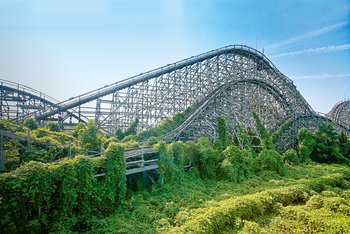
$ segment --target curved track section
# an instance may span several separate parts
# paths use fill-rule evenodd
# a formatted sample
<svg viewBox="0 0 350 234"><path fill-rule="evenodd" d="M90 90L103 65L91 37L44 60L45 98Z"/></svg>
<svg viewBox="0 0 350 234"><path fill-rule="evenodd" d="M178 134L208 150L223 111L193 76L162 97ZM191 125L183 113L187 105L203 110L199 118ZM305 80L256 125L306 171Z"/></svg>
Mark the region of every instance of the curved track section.
<svg viewBox="0 0 350 234"><path fill-rule="evenodd" d="M69 119L67 111L80 117L85 104L90 103L90 111L101 129L113 134L117 127L125 129L132 120L136 118L140 120L139 125L140 131L154 126L166 118L183 111L190 106L197 105L205 101L209 95L227 84L232 84L231 94L241 98L245 102L235 106L238 108L258 110L257 112L262 115L265 123L272 129L278 127L283 119L287 119L292 115L313 113L312 109L296 89L291 80L285 76L259 51L243 45L234 45L225 47L192 57L104 87L70 99L34 113L37 118L43 120L59 116L63 119ZM238 109L234 112L243 120L247 112L241 114ZM255 97L247 99L250 94ZM91 106L92 101L95 108Z"/></svg>
<svg viewBox="0 0 350 234"><path fill-rule="evenodd" d="M296 116L290 119L285 123L284 128L277 137L275 144L277 148L280 152L283 152L289 148L296 148L297 144L298 144L297 139L297 134L299 129L304 128L308 129L314 132L318 129L319 125L323 123L332 123L338 132L345 132L350 135L350 128L348 128L343 125L341 125L326 117L319 114L313 114L311 115L304 115Z"/></svg>
<svg viewBox="0 0 350 234"><path fill-rule="evenodd" d="M39 110L44 110L50 108L59 102L55 99L41 92L26 86L22 85L6 80L0 79L0 119L15 121L19 120L24 119L28 116L31 116Z"/></svg>
<svg viewBox="0 0 350 234"><path fill-rule="evenodd" d="M236 137L239 138L238 134L239 130L237 124L245 128L255 129L255 121L253 117L253 112L256 112L262 119L266 126L271 132L276 129L292 116L298 114L294 111L295 103L290 101L292 99L283 95L279 89L266 81L254 78L256 79L247 79L235 81L231 81L219 87L195 106L187 119L178 127L167 135L166 138L171 139L177 139L182 136L193 138L201 136L207 136L216 137L216 120L218 116L225 116L227 121L227 125L230 133L237 134Z"/></svg>
<svg viewBox="0 0 350 234"><path fill-rule="evenodd" d="M335 122L342 125L347 126L345 127L350 128L350 100L345 100L335 105L332 109L327 115L327 116Z"/></svg>

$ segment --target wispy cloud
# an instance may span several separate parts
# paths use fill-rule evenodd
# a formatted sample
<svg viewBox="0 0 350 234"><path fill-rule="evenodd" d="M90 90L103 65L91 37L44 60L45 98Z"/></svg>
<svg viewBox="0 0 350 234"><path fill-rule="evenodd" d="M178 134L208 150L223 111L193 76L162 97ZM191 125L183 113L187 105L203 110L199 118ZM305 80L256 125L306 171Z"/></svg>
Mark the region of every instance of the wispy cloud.
<svg viewBox="0 0 350 234"><path fill-rule="evenodd" d="M350 49L350 44L346 44L342 45L337 45L329 46L314 48L307 49L303 50L295 51L284 53L268 56L271 58L276 58L280 57L297 55L304 54L315 54L324 53L341 51L348 50Z"/></svg>
<svg viewBox="0 0 350 234"><path fill-rule="evenodd" d="M267 47L266 49L270 49L269 50L283 47L289 45L294 44L301 41L319 36L335 30L347 25L347 22L338 22L338 23L328 26L312 31L284 40L273 44Z"/></svg>
<svg viewBox="0 0 350 234"><path fill-rule="evenodd" d="M342 74L322 74L312 75L294 76L290 76L290 78L297 80L311 80L309 79L316 80L328 79L343 78L350 78L350 73L346 73Z"/></svg>

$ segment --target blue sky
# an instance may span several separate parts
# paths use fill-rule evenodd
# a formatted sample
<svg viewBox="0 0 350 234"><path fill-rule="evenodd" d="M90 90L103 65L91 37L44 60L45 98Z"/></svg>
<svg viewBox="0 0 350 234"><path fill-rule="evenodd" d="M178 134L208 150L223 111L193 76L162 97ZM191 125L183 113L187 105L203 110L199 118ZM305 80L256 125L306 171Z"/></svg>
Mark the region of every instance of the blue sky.
<svg viewBox="0 0 350 234"><path fill-rule="evenodd" d="M264 51L282 73L293 79L298 89L316 111L328 112L335 103L345 98L350 98L350 0L344 0L228 0L64 0L0 0L0 78L20 83L32 87L60 100L64 100L77 95L129 77L200 53L231 44L244 44Z"/></svg>

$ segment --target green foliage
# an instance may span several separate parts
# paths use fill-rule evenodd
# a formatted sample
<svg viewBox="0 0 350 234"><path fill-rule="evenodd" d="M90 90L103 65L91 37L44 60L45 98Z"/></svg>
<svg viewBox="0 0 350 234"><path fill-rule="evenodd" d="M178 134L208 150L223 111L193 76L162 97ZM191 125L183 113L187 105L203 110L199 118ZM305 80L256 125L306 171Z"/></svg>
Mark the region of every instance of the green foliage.
<svg viewBox="0 0 350 234"><path fill-rule="evenodd" d="M162 229L158 229L163 233L236 233L240 231L252 231L258 233L276 233L284 230L288 230L288 233L293 232L293 229L284 229L289 223L285 215L295 220L298 219L297 227L302 229L304 233L312 232L314 229L309 226L312 222L307 222L308 218L308 212L299 213L293 212L300 207L294 205L305 204L310 198L315 193L309 185L312 184L314 179L311 179L297 184L275 189L266 189L265 191L241 196L230 196L225 199L209 202L203 207L197 209L187 210L178 213L176 217L173 225L163 223ZM321 206L328 207L325 209L336 211L337 213L327 213L327 217L333 217L337 218L335 227L327 227L331 222L323 222L323 217L319 222L323 227L326 226L325 230L337 230L336 228L340 228L339 230L347 230L346 228L350 227L350 222L345 220L348 209L349 202L343 198L331 197L329 200L330 205L325 205L321 201ZM344 182L347 178L344 176L324 177L317 178L326 186L336 186L339 180ZM268 216L276 217L277 214L277 218L273 222L266 227L264 224L260 226L259 220L263 217ZM313 222L317 221L317 217L315 214ZM312 204L307 204L309 210ZM339 216L337 212L344 212ZM281 222L281 219L288 222ZM282 211L282 216L278 216ZM346 221L342 225L342 221Z"/></svg>
<svg viewBox="0 0 350 234"><path fill-rule="evenodd" d="M154 127L150 129L144 131L139 134L140 138L144 140L149 138L152 137L159 137L164 135L172 131L173 130L185 121L188 110L185 110L185 112L181 112L177 113L171 118L169 118L165 119Z"/></svg>
<svg viewBox="0 0 350 234"><path fill-rule="evenodd" d="M318 130L314 135L315 144L311 155L311 159L314 161L324 163L334 163L339 162L341 163L346 161L346 159L341 155L340 150L337 144L338 138L338 134L332 124L321 124Z"/></svg>
<svg viewBox="0 0 350 234"><path fill-rule="evenodd" d="M153 146L158 143L158 139L155 137L153 136L148 139L146 144L148 145L146 146Z"/></svg>
<svg viewBox="0 0 350 234"><path fill-rule="evenodd" d="M255 169L257 172L264 171L272 171L276 172L282 176L285 172L285 168L284 163L282 159L282 157L276 150L272 150L264 149L259 154L256 159L255 165Z"/></svg>
<svg viewBox="0 0 350 234"><path fill-rule="evenodd" d="M346 133L345 132L341 132L341 135L340 133L338 141L339 143L340 151L343 156L348 159L350 159L350 141Z"/></svg>
<svg viewBox="0 0 350 234"><path fill-rule="evenodd" d="M298 143L299 157L301 162L306 162L310 161L311 157L311 154L313 150L314 144L315 146L315 141L311 132L308 130L304 128L303 128L299 130L297 135Z"/></svg>
<svg viewBox="0 0 350 234"><path fill-rule="evenodd" d="M185 165L189 165L189 159L185 151L186 150L185 145L183 142L179 141L171 143L167 147L167 151L171 154L173 155L174 162L179 169L182 170L183 170Z"/></svg>
<svg viewBox="0 0 350 234"><path fill-rule="evenodd" d="M61 130L62 130L60 125L57 123L52 122L48 122L46 125L46 128L50 130L48 131L55 132L61 132Z"/></svg>
<svg viewBox="0 0 350 234"><path fill-rule="evenodd" d="M338 134L334 128L333 124L321 124L315 134L313 134L309 131L305 129L300 129L298 133L299 151L300 158L301 162L306 161L310 158L314 161L322 163L350 163L349 159L346 156L346 146L347 148L346 138L344 138L344 135L339 138ZM343 156L341 152L344 152L345 156Z"/></svg>
<svg viewBox="0 0 350 234"><path fill-rule="evenodd" d="M285 131L292 125L293 121L293 119L290 119L283 124L281 126L278 130L271 135L272 142L275 144L276 142L277 144L277 140L280 139L280 138Z"/></svg>
<svg viewBox="0 0 350 234"><path fill-rule="evenodd" d="M124 138L124 134L121 128L117 128L115 133L115 137L119 140L123 139Z"/></svg>
<svg viewBox="0 0 350 234"><path fill-rule="evenodd" d="M275 147L272 141L271 137L265 127L257 113L253 112L253 116L256 122L257 129L259 132L262 140L263 148L269 150L275 150Z"/></svg>
<svg viewBox="0 0 350 234"><path fill-rule="evenodd" d="M174 164L173 150L169 150L166 145L165 142L162 141L155 145L155 149L159 152L158 167L159 165L159 172L161 179L161 181L165 180L166 181L176 181L179 179L180 171L178 167Z"/></svg>
<svg viewBox="0 0 350 234"><path fill-rule="evenodd" d="M218 117L217 118L217 126L218 138L221 142L223 146L223 148L226 148L228 146L229 142L228 134L227 132L227 128L226 119L224 117L220 116Z"/></svg>
<svg viewBox="0 0 350 234"><path fill-rule="evenodd" d="M5 121L1 121L0 124L3 130L11 132L22 137L25 140L9 139L4 139L4 145L6 148L5 154L6 162L6 169L14 169L31 160L43 162L47 162L66 157L70 155L73 157L82 152L82 147L76 138L65 132L59 132L51 131L47 126L38 128L30 131L29 140L30 143L29 148L24 149L23 146L28 146L28 127L22 126ZM56 124L52 125L56 127Z"/></svg>
<svg viewBox="0 0 350 234"><path fill-rule="evenodd" d="M271 233L282 230L288 233L292 232L299 233L347 233L350 228L350 203L349 201L330 191L324 191L320 194L314 195L309 199L305 205L291 206L283 207L281 210L280 215L272 220L269 225L260 230L267 233ZM343 191L342 195L347 191Z"/></svg>
<svg viewBox="0 0 350 234"><path fill-rule="evenodd" d="M237 124L239 125L237 125L239 130L240 136L243 142L242 142L245 149L246 149L254 154L255 153L253 144L252 143L249 139L247 134L243 129L241 126L242 125ZM257 144L260 145L260 142Z"/></svg>
<svg viewBox="0 0 350 234"><path fill-rule="evenodd" d="M24 126L25 126L30 129L33 130L37 129L39 127L39 123L38 122L35 118L31 117L29 118L27 118L24 122Z"/></svg>
<svg viewBox="0 0 350 234"><path fill-rule="evenodd" d="M137 118L135 118L135 120L131 122L125 131L124 136L124 137L127 136L132 135L136 135L137 131L138 123L139 123L139 119Z"/></svg>
<svg viewBox="0 0 350 234"><path fill-rule="evenodd" d="M283 156L284 162L292 165L298 165L300 162L299 157L296 150L291 148L284 152Z"/></svg>
<svg viewBox="0 0 350 234"><path fill-rule="evenodd" d="M262 149L261 145L261 141L260 139L252 129L248 127L247 130L247 136L249 139L251 143L252 149L253 147L254 152L258 154L261 150Z"/></svg>
<svg viewBox="0 0 350 234"><path fill-rule="evenodd" d="M241 233L248 230L257 231L261 233L280 233L283 229L277 229L273 232L269 230L269 223L276 218L281 218L280 214L284 208L290 205L296 206L305 204L309 198L320 193L325 189L330 190L340 189L338 185L344 186L350 178L349 169L343 165L323 165L311 163L287 167L287 172L283 177L267 175L256 176L237 184L226 180L201 180L195 170L188 173L183 174L183 179L175 183L156 184L152 189L135 192L124 202L123 206L118 208L114 214L108 217L96 220L93 224L91 233L190 233L194 233L191 224L200 219L207 220L207 224L219 225L218 233ZM262 207L258 201L253 201L252 205L246 196L256 196L258 200L263 195L271 198L267 201L272 202L271 206L261 214ZM236 213L225 212L232 206L226 206L228 199L237 201L239 206ZM185 142L186 150L190 155L195 154L196 149L194 142ZM337 192L338 196L346 199L350 199L350 191L343 187L341 192ZM324 184L323 190L314 191L311 185L317 177L317 184ZM343 175L324 178L323 175L339 173ZM327 213L330 221L337 213ZM282 225L288 224L288 219L282 219ZM299 222L299 228L305 227L305 223ZM206 233L210 233L211 228L202 231ZM247 215L248 219L242 218L243 214ZM235 225L230 225L233 221ZM316 222L317 216L314 216Z"/></svg>
<svg viewBox="0 0 350 234"><path fill-rule="evenodd" d="M201 177L204 178L212 179L216 179L218 177L216 176L220 174L220 165L223 159L222 155L221 150L217 150L213 148L212 147L209 138L204 137L200 137L202 138L199 138L197 143L195 147L197 147L196 148L193 160L193 166L195 166L200 174Z"/></svg>
<svg viewBox="0 0 350 234"><path fill-rule="evenodd" d="M253 173L253 168L254 160L250 151L244 150L239 149L237 146L230 146L226 148L227 149L223 152L225 157L225 158L222 163L221 167L225 178L237 183L241 182L247 179L252 177Z"/></svg>
<svg viewBox="0 0 350 234"><path fill-rule="evenodd" d="M0 213L2 218L0 221L0 229L6 233L25 232L43 232L56 231L83 230L89 227L89 222L95 217L101 217L114 211L114 207L124 199L126 190L125 177L125 164L123 154L123 150L119 145L111 144L106 152L106 156L95 159L88 159L84 157L77 157L73 159L66 159L58 163L46 164L35 162L30 162L14 171L10 173L5 173L0 175ZM95 176L98 170L102 170L106 176L99 181Z"/></svg>
<svg viewBox="0 0 350 234"><path fill-rule="evenodd" d="M84 148L88 151L100 151L101 149L101 145L102 143L105 139L104 135L98 131L98 127L97 126L94 122L94 120L89 120L87 124L85 124L81 122L76 126L77 137L81 142Z"/></svg>

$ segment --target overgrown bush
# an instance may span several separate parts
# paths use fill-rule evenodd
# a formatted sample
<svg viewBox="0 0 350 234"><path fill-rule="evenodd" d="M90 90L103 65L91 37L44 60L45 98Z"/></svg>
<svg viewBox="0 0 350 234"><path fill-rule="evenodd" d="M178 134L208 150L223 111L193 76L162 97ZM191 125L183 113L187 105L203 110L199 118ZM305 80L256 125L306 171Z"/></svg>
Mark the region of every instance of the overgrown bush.
<svg viewBox="0 0 350 234"><path fill-rule="evenodd" d="M82 156L71 159L66 159L58 163L47 164L36 162L30 162L10 173L5 173L0 175L0 200L1 204L0 209L0 229L6 233L41 232L58 231L83 230L89 227L89 222L95 217L101 217L113 212L115 205L120 203L124 198L126 189L125 180L125 164L123 154L123 150L118 144L111 144L108 149L105 156L95 159L88 159ZM98 179L94 176L99 172L104 172L105 176Z"/></svg>
<svg viewBox="0 0 350 234"><path fill-rule="evenodd" d="M267 171L272 171L276 172L282 176L285 172L285 166L282 157L276 150L272 150L264 149L259 154L256 159L255 164L255 170L256 172Z"/></svg>
<svg viewBox="0 0 350 234"><path fill-rule="evenodd" d="M228 179L234 182L240 182L249 178L253 175L253 170L254 160L252 156L252 153L246 150L242 150L237 147L238 146L234 146L230 145L232 146L227 147L225 151L223 152L225 157L223 161L221 166L223 173L224 178Z"/></svg>
<svg viewBox="0 0 350 234"><path fill-rule="evenodd" d="M316 162L323 163L343 163L350 164L350 160L342 154L343 151L346 156L346 140L343 138L345 142L341 143L339 136L332 124L320 124L319 128L313 135L309 130L305 129L300 129L298 133L298 140L300 161L304 162L311 159Z"/></svg>
<svg viewBox="0 0 350 234"><path fill-rule="evenodd" d="M195 156L196 157L194 160L196 164L193 166L196 166L202 178L215 179L216 179L218 174L221 173L220 170L220 165L223 159L222 155L221 150L217 150L213 148L212 149L211 143L209 139L205 137L201 137L203 138L199 138L196 144L196 148L197 148Z"/></svg>
<svg viewBox="0 0 350 234"><path fill-rule="evenodd" d="M301 221L291 225L297 228L309 228L313 226L311 221L317 222L316 215L310 222L308 210L312 207L317 207L324 206L324 202L316 202L320 198L311 195L315 193L310 185L314 183L314 179L304 183L280 188L267 190L259 193L242 196L231 197L220 201L207 203L204 207L196 209L179 212L175 219L174 225L167 224L162 227L162 233L233 233L241 231L255 231L259 233L276 233L282 230L287 230L291 232L296 229L284 229L291 223L287 222L291 219ZM323 217L333 217L340 218L336 220L336 227L329 226L332 221L320 222L321 227L326 229L316 229L319 230L332 230L334 234L337 226L343 234L347 227L350 227L350 222L346 220L344 215L340 216L328 213ZM332 197L328 199L327 209L331 209L339 213L346 214L348 203L342 198L336 198ZM317 178L324 184L324 188L328 186L333 187L345 181L346 177L337 174L326 177ZM271 214L277 214L282 212L282 216L283 223L280 218L275 218L266 230L265 224L261 226L253 221L259 220L263 217L275 217ZM313 201L307 204L304 209L297 206L299 204L305 204L311 197ZM301 229L306 233L312 233L314 229ZM321 220L324 220L322 216Z"/></svg>
<svg viewBox="0 0 350 234"><path fill-rule="evenodd" d="M165 180L166 181L176 181L181 178L180 177L180 170L175 164L173 154L174 153L169 150L168 150L165 142L162 141L157 144L153 147L159 152L159 157L158 161L159 171L161 181Z"/></svg>
<svg viewBox="0 0 350 234"><path fill-rule="evenodd" d="M257 129L259 132L261 137L262 143L263 148L270 150L275 150L275 147L272 141L271 137L265 127L263 123L257 113L253 112L253 116L256 122Z"/></svg>
<svg viewBox="0 0 350 234"><path fill-rule="evenodd" d="M300 162L298 154L296 150L291 148L284 152L283 156L284 162L292 165L298 165Z"/></svg>
<svg viewBox="0 0 350 234"><path fill-rule="evenodd" d="M229 142L228 134L227 132L227 128L226 119L224 117L220 116L218 117L217 118L217 124L218 140L220 140L224 149L225 148L228 146Z"/></svg>
<svg viewBox="0 0 350 234"><path fill-rule="evenodd" d="M308 130L304 128L303 128L299 130L297 135L298 143L299 158L301 162L307 162L311 160L311 154L313 150L314 144L315 146L315 141L311 132Z"/></svg>

